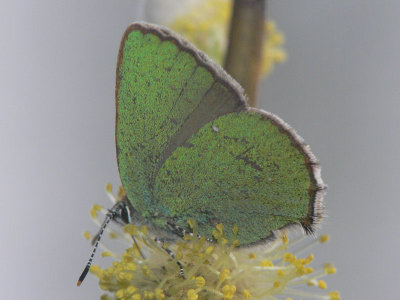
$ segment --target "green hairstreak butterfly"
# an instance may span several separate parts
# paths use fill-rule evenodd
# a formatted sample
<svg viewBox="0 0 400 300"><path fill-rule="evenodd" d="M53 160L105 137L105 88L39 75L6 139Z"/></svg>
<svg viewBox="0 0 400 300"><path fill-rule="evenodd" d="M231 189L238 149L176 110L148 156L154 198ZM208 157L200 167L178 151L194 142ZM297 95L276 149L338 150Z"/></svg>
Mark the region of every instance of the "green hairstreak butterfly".
<svg viewBox="0 0 400 300"><path fill-rule="evenodd" d="M237 82L202 52L166 27L139 22L130 25L123 36L118 57L116 77L116 143L119 172L126 195L124 206L118 206L119 217L126 222L143 223L148 225L152 231L166 239L173 239L179 235L175 229L188 230L188 219L196 220L199 235L211 239L216 224L223 223L228 238L233 238L232 228L236 225L240 228L237 236L242 246L249 246L274 238L274 232L292 226L302 227L307 233L313 232L315 225L322 219L322 201L325 187L320 175L320 166L317 160L303 140L291 127L274 114L246 106L245 93ZM131 212L122 215L126 208Z"/></svg>

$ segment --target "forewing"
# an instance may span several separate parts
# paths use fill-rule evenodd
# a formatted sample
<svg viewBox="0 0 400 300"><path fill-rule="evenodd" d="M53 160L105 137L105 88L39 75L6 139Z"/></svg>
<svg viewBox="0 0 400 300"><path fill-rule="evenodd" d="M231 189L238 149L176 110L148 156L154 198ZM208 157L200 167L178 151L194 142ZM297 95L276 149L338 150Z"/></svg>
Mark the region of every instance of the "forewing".
<svg viewBox="0 0 400 300"><path fill-rule="evenodd" d="M160 168L177 147L182 146L188 138L194 134L207 123L224 114L241 110L245 105L245 100L241 89L225 72L192 46L164 27L141 23L135 23L130 26L125 33L121 43L117 67L116 101L117 105L116 132L117 157L121 180L128 197L135 208L144 215L158 214L158 200L153 193L155 181Z"/></svg>

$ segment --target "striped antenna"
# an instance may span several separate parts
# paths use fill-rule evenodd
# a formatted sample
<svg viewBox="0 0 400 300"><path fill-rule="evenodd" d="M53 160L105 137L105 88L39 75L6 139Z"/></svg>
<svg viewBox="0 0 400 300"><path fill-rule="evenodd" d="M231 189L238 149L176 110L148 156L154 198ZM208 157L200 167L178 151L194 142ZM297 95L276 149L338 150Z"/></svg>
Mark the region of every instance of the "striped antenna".
<svg viewBox="0 0 400 300"><path fill-rule="evenodd" d="M101 227L100 233L97 236L96 242L94 246L90 257L87 264L79 278L77 282L77 286L80 286L85 278L90 269L96 251L105 229L111 220L115 219L118 214L117 210L120 210L120 205L116 206L118 207L114 206L106 215L106 217Z"/></svg>

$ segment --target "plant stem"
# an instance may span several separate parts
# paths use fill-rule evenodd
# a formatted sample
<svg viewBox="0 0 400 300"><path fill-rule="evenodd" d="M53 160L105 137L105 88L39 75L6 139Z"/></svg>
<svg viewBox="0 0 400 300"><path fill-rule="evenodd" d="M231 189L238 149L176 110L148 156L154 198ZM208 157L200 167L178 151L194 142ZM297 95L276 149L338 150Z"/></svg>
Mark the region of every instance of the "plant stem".
<svg viewBox="0 0 400 300"><path fill-rule="evenodd" d="M249 98L249 105L254 107L257 106L257 96L261 65L265 18L266 0L234 0L234 4L230 28L228 49L225 60L225 70L231 75L241 84Z"/></svg>

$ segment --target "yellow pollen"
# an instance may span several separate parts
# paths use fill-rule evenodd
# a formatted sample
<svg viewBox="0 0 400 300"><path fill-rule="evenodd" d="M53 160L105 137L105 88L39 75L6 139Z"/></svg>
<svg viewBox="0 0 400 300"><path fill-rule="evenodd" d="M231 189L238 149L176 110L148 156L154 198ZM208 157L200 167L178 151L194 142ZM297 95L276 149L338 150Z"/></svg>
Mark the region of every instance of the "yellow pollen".
<svg viewBox="0 0 400 300"><path fill-rule="evenodd" d="M224 224L218 224L217 223L216 228L219 232L221 235L223 232L224 226L222 225Z"/></svg>
<svg viewBox="0 0 400 300"><path fill-rule="evenodd" d="M125 290L121 289L119 290L115 293L115 296L118 298L123 298L124 296L124 291Z"/></svg>
<svg viewBox="0 0 400 300"><path fill-rule="evenodd" d="M230 273L230 270L228 269L224 269L220 272L219 277L219 281L222 282L226 280Z"/></svg>
<svg viewBox="0 0 400 300"><path fill-rule="evenodd" d="M328 235L322 235L319 239L319 240L321 243L325 243L329 241L330 240L330 236Z"/></svg>
<svg viewBox="0 0 400 300"><path fill-rule="evenodd" d="M233 232L235 236L238 234L238 230L239 230L237 225L235 225L233 229Z"/></svg>
<svg viewBox="0 0 400 300"><path fill-rule="evenodd" d="M138 230L137 226L130 224L128 224L124 226L123 231L128 234L133 235L137 235L138 231Z"/></svg>
<svg viewBox="0 0 400 300"><path fill-rule="evenodd" d="M147 276L150 276L151 271L149 267L147 265L143 265L142 268L143 273Z"/></svg>
<svg viewBox="0 0 400 300"><path fill-rule="evenodd" d="M90 214L91 218L96 219L97 219L98 215L97 214L100 210L101 212L102 206L98 205L99 204L94 204L90 210Z"/></svg>
<svg viewBox="0 0 400 300"><path fill-rule="evenodd" d="M250 254L249 252L248 258L251 259L255 259L256 257L256 256L252 251Z"/></svg>
<svg viewBox="0 0 400 300"><path fill-rule="evenodd" d="M283 270L279 270L278 269L277 274L279 277L284 277L285 273Z"/></svg>
<svg viewBox="0 0 400 300"><path fill-rule="evenodd" d="M327 289L327 285L325 281L321 280L319 280L318 283L318 287L322 289Z"/></svg>
<svg viewBox="0 0 400 300"><path fill-rule="evenodd" d="M118 190L118 191L117 195L118 199L122 199L125 195L126 194L125 191L121 185Z"/></svg>
<svg viewBox="0 0 400 300"><path fill-rule="evenodd" d="M89 240L91 238L91 234L87 231L84 231L83 235L86 240Z"/></svg>
<svg viewBox="0 0 400 300"><path fill-rule="evenodd" d="M195 226L195 221L193 219L189 219L188 222L189 225L192 230Z"/></svg>
<svg viewBox="0 0 400 300"><path fill-rule="evenodd" d="M113 192L112 191L112 185L113 184L109 183L106 185L106 191L109 193Z"/></svg>
<svg viewBox="0 0 400 300"><path fill-rule="evenodd" d="M155 295L157 300L163 300L161 299L165 298L165 296L163 290L158 288L158 289L155 290Z"/></svg>
<svg viewBox="0 0 400 300"><path fill-rule="evenodd" d="M328 299L333 300L341 300L341 298L339 294L339 292L335 291L333 291L328 294L330 298Z"/></svg>
<svg viewBox="0 0 400 300"><path fill-rule="evenodd" d="M328 263L329 264L325 264L324 267L324 272L327 274L335 274L337 270L336 269L332 264Z"/></svg>
<svg viewBox="0 0 400 300"><path fill-rule="evenodd" d="M236 291L236 286L234 285L226 285L222 288L223 296L224 294L224 299L232 299Z"/></svg>
<svg viewBox="0 0 400 300"><path fill-rule="evenodd" d="M289 241L289 239L286 234L284 234L281 236L282 242L286 245L287 245Z"/></svg>
<svg viewBox="0 0 400 300"><path fill-rule="evenodd" d="M187 299L190 300L197 300L198 298L198 296L194 289L189 289L187 293Z"/></svg>
<svg viewBox="0 0 400 300"><path fill-rule="evenodd" d="M299 265L295 267L297 268L297 274L301 275L305 275L306 274L305 267L303 265Z"/></svg>
<svg viewBox="0 0 400 300"><path fill-rule="evenodd" d="M133 275L132 273L122 272L117 275L118 279L120 279L122 281L131 280L133 279Z"/></svg>
<svg viewBox="0 0 400 300"><path fill-rule="evenodd" d="M250 290L244 289L243 291L243 295L245 299L249 299L251 296L250 292L248 291Z"/></svg>
<svg viewBox="0 0 400 300"><path fill-rule="evenodd" d="M128 293L132 294L136 292L137 290L137 288L133 286L130 286L126 289Z"/></svg>
<svg viewBox="0 0 400 300"><path fill-rule="evenodd" d="M103 252L102 252L101 256L104 257L109 257L113 256L109 251L105 251Z"/></svg>
<svg viewBox="0 0 400 300"><path fill-rule="evenodd" d="M216 230L213 230L213 235L215 239L219 240L221 238L221 234Z"/></svg>
<svg viewBox="0 0 400 300"><path fill-rule="evenodd" d="M209 255L213 253L214 249L214 247L212 246L210 246L206 249L205 254L208 255Z"/></svg>
<svg viewBox="0 0 400 300"><path fill-rule="evenodd" d="M313 261L314 259L314 254L312 253L305 259L305 263L303 264L307 265Z"/></svg>
<svg viewBox="0 0 400 300"><path fill-rule="evenodd" d="M132 263L129 263L125 264L125 269L131 271L133 271L137 269L137 268L136 264L135 264L131 262Z"/></svg>
<svg viewBox="0 0 400 300"><path fill-rule="evenodd" d="M263 267L273 267L273 263L269 260L264 260L260 262L260 266Z"/></svg>
<svg viewBox="0 0 400 300"><path fill-rule="evenodd" d="M296 261L296 257L291 253L290 252L286 252L286 254L285 252L283 258L285 262L292 263Z"/></svg>
<svg viewBox="0 0 400 300"><path fill-rule="evenodd" d="M144 291L144 299L153 299L154 297L154 293L150 291Z"/></svg>
<svg viewBox="0 0 400 300"><path fill-rule="evenodd" d="M281 282L277 280L278 281L275 281L273 285L275 288L279 288L281 286Z"/></svg>
<svg viewBox="0 0 400 300"><path fill-rule="evenodd" d="M196 286L198 287L202 287L204 286L206 282L204 278L205 277L200 276L198 277L196 277Z"/></svg>
<svg viewBox="0 0 400 300"><path fill-rule="evenodd" d="M99 274L103 273L103 269L99 269L101 268L97 265L92 265L90 269L90 272L96 275L100 275Z"/></svg>
<svg viewBox="0 0 400 300"><path fill-rule="evenodd" d="M305 274L310 274L314 272L314 269L312 267L308 267L304 269Z"/></svg>
<svg viewBox="0 0 400 300"><path fill-rule="evenodd" d="M304 266L306 263L306 259L302 258L301 259L297 259L296 264L296 265L300 266L300 265Z"/></svg>
<svg viewBox="0 0 400 300"><path fill-rule="evenodd" d="M315 281L311 280L309 280L308 282L307 280L307 285L310 286L315 286L316 285Z"/></svg>
<svg viewBox="0 0 400 300"><path fill-rule="evenodd" d="M304 267L303 265L299 265L298 267L297 265L297 272L299 275L303 275L310 274L314 272L314 269L310 267Z"/></svg>
<svg viewBox="0 0 400 300"><path fill-rule="evenodd" d="M140 233L147 234L148 230L146 226L142 226L140 230L142 232Z"/></svg>

